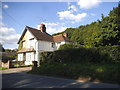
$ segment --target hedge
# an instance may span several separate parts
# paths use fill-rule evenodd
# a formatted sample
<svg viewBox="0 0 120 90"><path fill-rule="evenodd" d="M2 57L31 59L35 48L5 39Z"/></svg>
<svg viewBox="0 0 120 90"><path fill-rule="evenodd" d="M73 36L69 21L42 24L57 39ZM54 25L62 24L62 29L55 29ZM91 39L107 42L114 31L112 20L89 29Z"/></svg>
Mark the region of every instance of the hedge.
<svg viewBox="0 0 120 90"><path fill-rule="evenodd" d="M79 78L88 79L88 78L91 79L87 81L97 81L95 80L105 83L113 83L117 84L119 83L120 85L120 78L119 80L120 71L119 69L120 63L111 64L101 63L103 64L85 63L74 63L76 64L72 63L64 64L58 63L60 64L46 64L42 65L39 67L35 68L30 71L29 72L29 73L34 74L49 76L60 77L67 78L76 79L74 80L79 80Z"/></svg>
<svg viewBox="0 0 120 90"><path fill-rule="evenodd" d="M120 45L116 45L112 46L106 46L102 47L102 46L97 48L98 51L103 54L108 54L111 59L117 62L120 61Z"/></svg>
<svg viewBox="0 0 120 90"><path fill-rule="evenodd" d="M105 62L110 63L114 61L116 62L120 61L120 46L103 46L105 47L100 47L86 48L82 47L78 48L71 48L67 49L59 50L52 52L43 52L39 54L41 54L40 57L41 55L40 60L40 64L47 63L47 64L56 63L67 63L71 62L76 63L87 62L100 63Z"/></svg>

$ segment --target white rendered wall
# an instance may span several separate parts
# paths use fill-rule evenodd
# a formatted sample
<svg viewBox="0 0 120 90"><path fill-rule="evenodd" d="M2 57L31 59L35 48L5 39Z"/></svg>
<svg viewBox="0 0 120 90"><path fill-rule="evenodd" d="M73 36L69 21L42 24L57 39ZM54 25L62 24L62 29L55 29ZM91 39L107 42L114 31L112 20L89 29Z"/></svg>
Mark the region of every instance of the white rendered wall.
<svg viewBox="0 0 120 90"><path fill-rule="evenodd" d="M27 30L22 40L24 41L25 40L23 47L24 48L34 48L35 49L36 48L35 45L37 41L33 35L31 34L29 30ZM29 39L34 38L32 41L31 43L31 40Z"/></svg>
<svg viewBox="0 0 120 90"><path fill-rule="evenodd" d="M66 43L65 41L60 41L62 42L56 42L55 44L57 48L57 51L59 49L60 45L62 45Z"/></svg>
<svg viewBox="0 0 120 90"><path fill-rule="evenodd" d="M54 51L54 48L52 46L52 42L44 41L38 41L38 50L41 51Z"/></svg>

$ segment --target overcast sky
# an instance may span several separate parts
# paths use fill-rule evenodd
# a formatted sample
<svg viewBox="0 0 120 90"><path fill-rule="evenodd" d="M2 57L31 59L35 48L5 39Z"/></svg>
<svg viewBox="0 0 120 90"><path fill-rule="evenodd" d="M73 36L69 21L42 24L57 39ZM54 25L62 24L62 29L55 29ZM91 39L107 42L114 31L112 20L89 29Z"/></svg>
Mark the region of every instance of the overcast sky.
<svg viewBox="0 0 120 90"><path fill-rule="evenodd" d="M51 34L63 31L67 28L71 27L75 27L74 28L81 26L79 25L85 25L98 20L99 19L101 19L101 14L104 14L104 16L107 16L111 9L112 11L113 7L117 7L118 6L118 2L114 2L116 0L114 0L111 2L99 2L99 0L78 0L78 2L3 2L1 3L2 9L2 15L0 15L0 20L2 20L2 23L0 23L1 26L0 33L2 33L2 36L0 36L0 42L3 44L4 48L17 48L17 42L21 35L26 25L27 25L34 28L39 28L39 26L42 22L43 23L46 25L47 29L46 29L49 34Z"/></svg>

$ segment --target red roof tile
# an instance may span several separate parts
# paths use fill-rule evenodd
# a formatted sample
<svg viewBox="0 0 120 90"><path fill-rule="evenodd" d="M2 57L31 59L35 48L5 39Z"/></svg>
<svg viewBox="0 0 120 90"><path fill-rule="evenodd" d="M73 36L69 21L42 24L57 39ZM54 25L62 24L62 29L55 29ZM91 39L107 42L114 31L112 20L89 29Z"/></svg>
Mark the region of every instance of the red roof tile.
<svg viewBox="0 0 120 90"><path fill-rule="evenodd" d="M71 42L71 40L61 34L59 35L53 36L54 42L66 41Z"/></svg>

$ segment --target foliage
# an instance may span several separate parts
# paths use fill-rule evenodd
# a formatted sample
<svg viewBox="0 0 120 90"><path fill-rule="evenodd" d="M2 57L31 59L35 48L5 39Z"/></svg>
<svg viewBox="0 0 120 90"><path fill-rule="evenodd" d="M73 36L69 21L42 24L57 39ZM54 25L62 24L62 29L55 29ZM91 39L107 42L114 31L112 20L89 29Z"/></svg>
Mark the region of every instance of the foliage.
<svg viewBox="0 0 120 90"><path fill-rule="evenodd" d="M86 63L70 63L66 64L45 64L40 66L40 67L33 69L30 71L29 72L29 73L42 75L53 76L62 77L67 78L76 79L76 80L80 78L90 78L90 82L91 81L99 80L100 82L109 83L117 83L115 84L119 83L120 85L120 79L118 79L120 72L120 70L118 69L120 66L120 64L119 63L115 64L102 64Z"/></svg>
<svg viewBox="0 0 120 90"><path fill-rule="evenodd" d="M114 46L103 46L105 47L102 46L97 48L97 49L100 53L109 55L109 56L112 60L117 62L120 61L120 45L116 45Z"/></svg>
<svg viewBox="0 0 120 90"><path fill-rule="evenodd" d="M74 41L77 41L78 44L84 45L89 47L94 46L96 47L101 46L105 46L120 45L120 7L115 7L117 8L113 8L112 12L111 10L108 16L104 16L103 14L101 15L102 19L95 22L93 22L90 24L80 26L77 28L68 28L64 31L59 34L63 33L67 33L68 34L68 38Z"/></svg>
<svg viewBox="0 0 120 90"><path fill-rule="evenodd" d="M30 71L29 73L43 75L53 76L57 76L75 79L78 79L82 77L89 78L90 78L90 81L99 80L100 82L104 82L119 83L120 85L120 79L118 78L120 73L120 27L120 5L119 3L119 7L113 8L112 12L111 10L108 16L101 15L102 19L95 22L93 22L90 24L80 26L77 28L68 28L64 31L53 35L56 35L66 33L68 34L68 38L72 40L77 42L77 44L67 44L60 46L59 50L58 51L50 52L42 52L40 55L40 62L41 66Z"/></svg>
<svg viewBox="0 0 120 90"><path fill-rule="evenodd" d="M108 46L96 47L86 48L78 45L78 46L75 44L67 44L63 45L59 48L61 49L53 52L44 52L40 53L40 65L44 64L48 63L46 64L59 63L65 63L63 64L72 62L75 63L87 62L102 63L106 63L119 62L120 60L120 48L119 44L118 46Z"/></svg>
<svg viewBox="0 0 120 90"><path fill-rule="evenodd" d="M17 58L17 49L12 50L10 49L5 49L5 52L2 52L2 57L1 55L2 61L4 61L13 60Z"/></svg>
<svg viewBox="0 0 120 90"><path fill-rule="evenodd" d="M29 67L33 65L26 65L22 64L24 65L14 64L13 68L25 67Z"/></svg>
<svg viewBox="0 0 120 90"><path fill-rule="evenodd" d="M7 70L9 68L6 68L0 67L0 70Z"/></svg>
<svg viewBox="0 0 120 90"><path fill-rule="evenodd" d="M5 50L0 42L0 52L5 52Z"/></svg>
<svg viewBox="0 0 120 90"><path fill-rule="evenodd" d="M29 67L33 65L31 65L20 65L20 67Z"/></svg>
<svg viewBox="0 0 120 90"><path fill-rule="evenodd" d="M10 62L12 63L11 67L20 67L25 64L24 63L23 61L13 61L15 62Z"/></svg>
<svg viewBox="0 0 120 90"><path fill-rule="evenodd" d="M76 48L84 47L85 46L73 43L67 43L69 44L64 44L59 47L59 50L63 50L67 49Z"/></svg>
<svg viewBox="0 0 120 90"><path fill-rule="evenodd" d="M52 62L51 61L53 52L43 52L38 54L41 54L39 55L40 57L40 65L43 64Z"/></svg>

